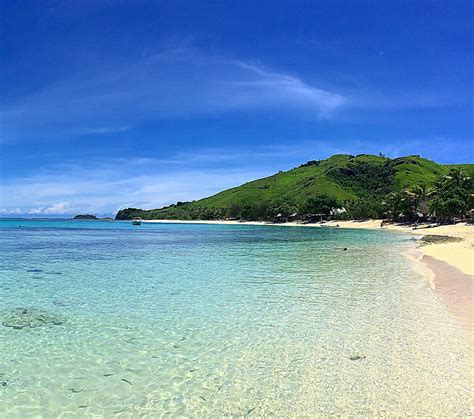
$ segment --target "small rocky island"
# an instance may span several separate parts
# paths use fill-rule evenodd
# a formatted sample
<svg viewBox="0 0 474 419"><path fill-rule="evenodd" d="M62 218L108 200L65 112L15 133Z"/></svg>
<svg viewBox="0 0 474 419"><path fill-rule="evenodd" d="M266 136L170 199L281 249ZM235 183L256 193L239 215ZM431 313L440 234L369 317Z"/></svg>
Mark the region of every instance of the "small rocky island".
<svg viewBox="0 0 474 419"><path fill-rule="evenodd" d="M73 217L74 220L98 220L98 219L95 215L87 214L80 214Z"/></svg>

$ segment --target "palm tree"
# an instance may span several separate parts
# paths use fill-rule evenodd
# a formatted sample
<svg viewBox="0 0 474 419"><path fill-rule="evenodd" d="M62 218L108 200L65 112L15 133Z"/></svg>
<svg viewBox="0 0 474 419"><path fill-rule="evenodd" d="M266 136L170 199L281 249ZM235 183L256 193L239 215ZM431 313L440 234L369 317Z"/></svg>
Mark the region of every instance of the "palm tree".
<svg viewBox="0 0 474 419"><path fill-rule="evenodd" d="M461 169L451 169L448 175L439 178L435 186L434 198L432 200L429 207L432 214L441 222L448 222L453 220L457 217L464 218L470 206L470 193L472 190L472 183L471 178L465 175Z"/></svg>
<svg viewBox="0 0 474 419"><path fill-rule="evenodd" d="M417 216L414 218L425 218L428 214L428 201L429 197L433 192L431 188L430 190L426 184L419 184L421 185L416 185L410 188L410 192L413 199L413 213Z"/></svg>

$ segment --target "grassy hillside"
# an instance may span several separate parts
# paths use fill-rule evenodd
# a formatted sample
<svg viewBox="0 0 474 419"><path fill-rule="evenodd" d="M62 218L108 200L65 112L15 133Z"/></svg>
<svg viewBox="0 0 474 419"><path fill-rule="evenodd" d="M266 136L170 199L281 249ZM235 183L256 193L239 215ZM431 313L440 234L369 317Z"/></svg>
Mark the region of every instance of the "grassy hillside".
<svg viewBox="0 0 474 419"><path fill-rule="evenodd" d="M302 208L310 197L324 196L333 198L340 202L357 200L361 198L379 200L391 192L395 192L416 185L432 185L439 175L447 174L451 167L460 167L469 174L474 174L474 165L441 165L418 156L410 156L393 159L372 155L335 155L325 160L311 161L291 170L253 181L237 187L229 189L207 198L192 202L180 203L159 209L149 210L131 209L121 210L117 215L117 219L129 219L133 217L141 217L145 219L171 219L218 218L231 215L234 207L243 207L250 205L259 205L276 208L282 203L286 203L292 208Z"/></svg>

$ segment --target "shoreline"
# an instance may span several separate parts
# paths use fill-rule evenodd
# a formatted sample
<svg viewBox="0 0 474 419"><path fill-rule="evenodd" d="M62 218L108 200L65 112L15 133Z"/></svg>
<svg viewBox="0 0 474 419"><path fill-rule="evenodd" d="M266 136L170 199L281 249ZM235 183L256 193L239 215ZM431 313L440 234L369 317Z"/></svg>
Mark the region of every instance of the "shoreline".
<svg viewBox="0 0 474 419"><path fill-rule="evenodd" d="M473 276L464 273L446 262L427 255L423 255L422 262L432 273L433 288L436 293L444 302L448 310L455 318L460 325L467 333L470 340L474 342L474 291Z"/></svg>
<svg viewBox="0 0 474 419"><path fill-rule="evenodd" d="M332 228L383 230L416 235L420 237L427 235L434 235L455 237L463 240L456 242L419 244L404 254L413 262L415 271L426 279L430 287L442 301L468 335L468 339L474 341L474 314L472 308L474 304L474 226L470 226L465 223L430 227L422 225L416 228L412 226L393 223L386 223L382 224L382 220L352 221L331 221L324 223L310 223L304 224L297 222L278 223L278 224L263 222L216 221L156 220L143 220L144 223L206 224L229 225L276 226L285 227Z"/></svg>

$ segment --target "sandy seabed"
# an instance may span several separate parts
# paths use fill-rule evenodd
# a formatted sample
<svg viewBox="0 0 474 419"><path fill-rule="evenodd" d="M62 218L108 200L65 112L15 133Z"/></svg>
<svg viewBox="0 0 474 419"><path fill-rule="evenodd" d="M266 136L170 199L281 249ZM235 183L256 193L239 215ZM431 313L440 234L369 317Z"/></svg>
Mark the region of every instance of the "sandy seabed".
<svg viewBox="0 0 474 419"><path fill-rule="evenodd" d="M331 221L323 223L311 223L291 222L274 224L265 222L244 222L228 220L217 221L155 220L147 220L143 222L152 223L200 224L275 226L318 228L384 229L388 231L396 231L419 236L430 235L439 235L462 238L462 241L456 242L422 245L407 253L410 259L416 262L415 269L425 277L434 291L442 298L449 309L468 332L468 337L474 341L474 227L465 223L439 226L421 225L416 227L397 223L384 223L380 219L361 221Z"/></svg>

